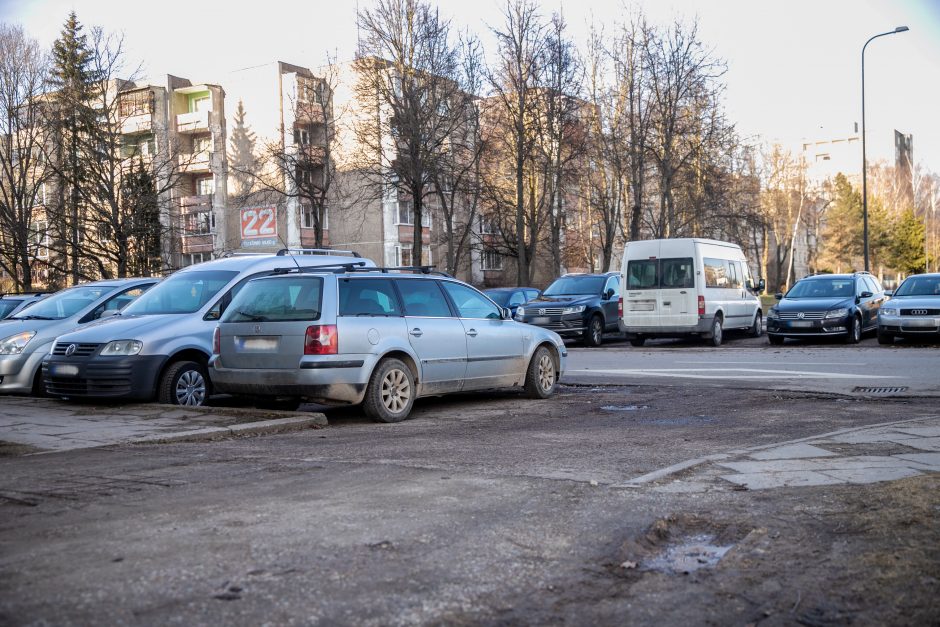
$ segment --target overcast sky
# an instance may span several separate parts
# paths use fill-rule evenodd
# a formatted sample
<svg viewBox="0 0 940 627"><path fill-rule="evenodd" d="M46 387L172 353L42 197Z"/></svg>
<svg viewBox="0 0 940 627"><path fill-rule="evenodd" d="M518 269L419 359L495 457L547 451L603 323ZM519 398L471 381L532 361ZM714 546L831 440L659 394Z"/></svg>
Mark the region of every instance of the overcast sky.
<svg viewBox="0 0 940 627"><path fill-rule="evenodd" d="M702 42L728 63L726 105L729 114L743 135L794 144L801 140L846 137L861 120L861 48L869 37L905 24L911 31L877 39L866 50L866 115L869 159L893 158L893 128L914 135L914 161L940 173L940 0L733 0L589 1L554 0L541 3L544 16L562 10L579 45L585 44L589 21L607 25L623 20L629 6L643 9L651 22L658 24L698 17ZM164 84L167 72L197 81L224 84L224 76L233 70L279 60L309 67L322 65L327 52L351 59L356 43L356 2L345 0L266 0L256 3L197 0L161 0L145 3L110 0L0 0L0 21L20 23L43 44L52 45L69 11L74 9L82 23L124 33L130 57L142 63L147 75ZM500 25L503 3L496 0L438 0L442 14L452 17L456 26L473 30L492 48L489 28Z"/></svg>

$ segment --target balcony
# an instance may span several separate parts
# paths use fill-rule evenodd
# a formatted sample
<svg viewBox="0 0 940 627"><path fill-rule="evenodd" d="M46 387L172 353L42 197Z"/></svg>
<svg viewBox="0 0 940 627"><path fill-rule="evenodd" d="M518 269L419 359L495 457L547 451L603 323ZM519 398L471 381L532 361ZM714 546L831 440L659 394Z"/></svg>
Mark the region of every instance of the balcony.
<svg viewBox="0 0 940 627"><path fill-rule="evenodd" d="M295 112L295 122L302 124L323 124L325 121L325 116L323 106L317 103L309 103L301 102L296 105Z"/></svg>
<svg viewBox="0 0 940 627"><path fill-rule="evenodd" d="M292 153L296 158L297 162L312 166L324 165L326 154L325 147L313 144L294 144Z"/></svg>
<svg viewBox="0 0 940 627"><path fill-rule="evenodd" d="M179 172L186 174L198 174L211 172L211 151L201 151L196 153L186 154L186 153L178 155Z"/></svg>
<svg viewBox="0 0 940 627"><path fill-rule="evenodd" d="M209 131L209 111L194 111L196 112L183 113L176 115L177 128L177 132L182 133L197 133Z"/></svg>
<svg viewBox="0 0 940 627"><path fill-rule="evenodd" d="M153 129L153 115L149 112L130 116L124 119L121 124L121 132L125 135L132 135L150 133Z"/></svg>
<svg viewBox="0 0 940 627"><path fill-rule="evenodd" d="M213 196L209 194L197 195L183 196L178 198L182 213L187 214L195 212L204 211L211 209Z"/></svg>

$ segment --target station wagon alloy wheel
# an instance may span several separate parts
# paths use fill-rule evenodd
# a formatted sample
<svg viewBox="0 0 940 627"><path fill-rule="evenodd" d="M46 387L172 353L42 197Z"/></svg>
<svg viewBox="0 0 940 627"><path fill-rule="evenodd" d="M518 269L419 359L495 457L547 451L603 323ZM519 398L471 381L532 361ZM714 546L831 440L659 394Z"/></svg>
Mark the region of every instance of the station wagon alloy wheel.
<svg viewBox="0 0 940 627"><path fill-rule="evenodd" d="M541 345L535 352L530 362L526 373L525 386L526 393L530 398L543 399L550 397L553 393L557 382L555 361L549 349Z"/></svg>
<svg viewBox="0 0 940 627"><path fill-rule="evenodd" d="M555 372L554 363L549 354L542 353L538 362L538 380L540 388L547 391L553 388L555 381Z"/></svg>
<svg viewBox="0 0 940 627"><path fill-rule="evenodd" d="M405 363L398 359L392 358L386 358L380 362L372 373L362 406L366 414L375 421L389 423L402 421L409 416L415 398L413 374Z"/></svg>

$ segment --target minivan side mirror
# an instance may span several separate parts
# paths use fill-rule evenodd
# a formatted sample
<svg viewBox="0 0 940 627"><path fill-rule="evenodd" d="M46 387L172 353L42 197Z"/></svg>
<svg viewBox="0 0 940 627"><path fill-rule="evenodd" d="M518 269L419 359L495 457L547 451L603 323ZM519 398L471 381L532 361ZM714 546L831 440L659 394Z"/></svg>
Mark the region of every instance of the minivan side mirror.
<svg viewBox="0 0 940 627"><path fill-rule="evenodd" d="M504 320L509 320L513 318L512 311L511 309L507 307L503 307L502 309L501 307L501 318Z"/></svg>
<svg viewBox="0 0 940 627"><path fill-rule="evenodd" d="M778 292L778 293L775 294L774 297L776 300L781 300L783 297L783 293Z"/></svg>

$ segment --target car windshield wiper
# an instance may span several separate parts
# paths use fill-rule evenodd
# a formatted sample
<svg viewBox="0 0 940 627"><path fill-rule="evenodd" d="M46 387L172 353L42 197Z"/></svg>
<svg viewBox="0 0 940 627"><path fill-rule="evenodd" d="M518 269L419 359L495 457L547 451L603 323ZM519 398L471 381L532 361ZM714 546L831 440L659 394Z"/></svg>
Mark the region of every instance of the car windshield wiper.
<svg viewBox="0 0 940 627"><path fill-rule="evenodd" d="M254 322L258 322L267 321L268 319L267 317L254 314L251 314L241 311L234 312L238 315L248 319L250 321Z"/></svg>
<svg viewBox="0 0 940 627"><path fill-rule="evenodd" d="M15 316L11 319L26 320L55 320L60 318L49 317L37 315L26 315L22 316Z"/></svg>

